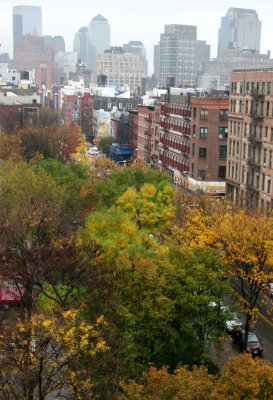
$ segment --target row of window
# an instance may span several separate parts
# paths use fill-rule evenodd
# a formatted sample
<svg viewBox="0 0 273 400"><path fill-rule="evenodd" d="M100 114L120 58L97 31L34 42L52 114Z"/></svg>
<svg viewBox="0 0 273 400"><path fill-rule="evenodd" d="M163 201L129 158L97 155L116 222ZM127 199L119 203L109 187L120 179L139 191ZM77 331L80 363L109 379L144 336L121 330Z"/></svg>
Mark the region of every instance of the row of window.
<svg viewBox="0 0 273 400"><path fill-rule="evenodd" d="M229 126L229 132L232 134L240 136L241 134L244 136L254 136L254 137L267 139L271 141L273 141L273 128L266 127L266 126L247 124L242 123L234 121L230 121Z"/></svg>
<svg viewBox="0 0 273 400"><path fill-rule="evenodd" d="M226 109L220 109L219 114L219 119L222 120L227 120L228 118L228 113L227 115L228 110ZM200 111L200 120L208 120L208 109L205 109L201 108ZM196 119L197 117L197 108L195 107L193 107L193 118Z"/></svg>
<svg viewBox="0 0 273 400"><path fill-rule="evenodd" d="M242 167L242 174L241 179L242 183L246 185L268 193L269 194L271 194L271 177L264 174L260 174L260 173L254 170L247 169L244 167ZM239 170L238 165L235 165L228 163L228 176L232 179L236 180L237 182L239 179Z"/></svg>
<svg viewBox="0 0 273 400"><path fill-rule="evenodd" d="M226 176L226 166L219 166L218 171L218 181L222 181L225 180ZM206 170L198 170L198 178L201 180L206 180ZM192 164L192 172L194 175L194 164Z"/></svg>
<svg viewBox="0 0 273 400"><path fill-rule="evenodd" d="M273 152L272 150L264 149L263 148L245 144L244 142L243 147L243 152L242 156L244 160L248 159L248 160L258 164L262 164L265 166L269 166L267 167L272 168L273 164ZM230 140L229 145L229 155L238 156L239 158L239 142L234 141Z"/></svg>
<svg viewBox="0 0 273 400"><path fill-rule="evenodd" d="M266 81L260 81L256 82L252 81L244 82L240 81L242 82L231 82L231 93L244 94L258 94L271 95L272 83L271 81L264 82Z"/></svg>
<svg viewBox="0 0 273 400"><path fill-rule="evenodd" d="M244 100L246 101L241 100L237 100L231 99L229 108L231 112L234 112L248 114L252 114L264 116L273 116L273 106L271 106L272 103L268 101L264 102L265 101L256 101L250 100L252 101Z"/></svg>
<svg viewBox="0 0 273 400"><path fill-rule="evenodd" d="M226 145L222 145L220 146L219 147L219 159L226 159L227 157L227 147ZM207 148L203 147L199 147L199 158L201 158L205 159L207 156ZM193 142L192 147L192 156L196 155L195 154L195 145Z"/></svg>
<svg viewBox="0 0 273 400"><path fill-rule="evenodd" d="M218 138L221 139L227 139L228 137L228 127L219 127L219 131ZM200 127L200 138L206 139L208 136L208 128L206 127ZM193 125L193 135L196 135L196 125Z"/></svg>

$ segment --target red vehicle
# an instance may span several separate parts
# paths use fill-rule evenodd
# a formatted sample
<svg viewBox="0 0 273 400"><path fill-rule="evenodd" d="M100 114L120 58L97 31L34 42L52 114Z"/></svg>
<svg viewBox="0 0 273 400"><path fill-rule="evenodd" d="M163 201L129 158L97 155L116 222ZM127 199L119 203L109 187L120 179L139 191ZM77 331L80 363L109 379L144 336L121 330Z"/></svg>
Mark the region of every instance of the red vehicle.
<svg viewBox="0 0 273 400"><path fill-rule="evenodd" d="M21 298L23 294L24 290L23 288L19 288L10 282L3 282L1 283L0 284L0 306L8 307L13 306L20 306L21 304Z"/></svg>

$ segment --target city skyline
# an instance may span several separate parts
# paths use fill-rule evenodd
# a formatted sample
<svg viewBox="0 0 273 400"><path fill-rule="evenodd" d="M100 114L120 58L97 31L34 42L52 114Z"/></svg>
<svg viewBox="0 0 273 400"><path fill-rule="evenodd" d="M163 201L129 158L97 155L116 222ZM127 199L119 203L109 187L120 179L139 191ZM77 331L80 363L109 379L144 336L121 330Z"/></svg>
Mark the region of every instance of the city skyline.
<svg viewBox="0 0 273 400"><path fill-rule="evenodd" d="M43 6L43 35L62 35L65 39L67 51L72 51L74 34L78 31L81 26L87 26L97 14L101 14L108 20L111 27L111 45L121 46L131 40L138 40L142 41L147 50L147 54L149 62L149 73L153 73L153 46L159 42L161 34L164 30L164 25L171 24L182 24L197 25L197 38L211 44L211 57L217 57L218 32L221 22L221 17L225 15L229 7L252 8L256 10L262 23L261 53L265 53L268 49L273 52L271 19L270 18L273 7L267 0L262 0L258 3L253 0L231 1L224 0L220 3L215 0L209 0L205 3L200 0L195 1L194 6L190 4L182 4L177 0L171 0L168 4L161 2L146 2L140 0L133 10L128 7L128 3L123 0L119 1L119 7L115 7L107 0L103 4L91 5L85 0L80 0L76 3L71 0L61 0L57 2L52 0L27 0L20 2L13 0L1 0L1 10L2 20L0 32L1 53L8 52L11 57L13 53L12 44L13 37L12 32L12 7L19 5L32 5Z"/></svg>

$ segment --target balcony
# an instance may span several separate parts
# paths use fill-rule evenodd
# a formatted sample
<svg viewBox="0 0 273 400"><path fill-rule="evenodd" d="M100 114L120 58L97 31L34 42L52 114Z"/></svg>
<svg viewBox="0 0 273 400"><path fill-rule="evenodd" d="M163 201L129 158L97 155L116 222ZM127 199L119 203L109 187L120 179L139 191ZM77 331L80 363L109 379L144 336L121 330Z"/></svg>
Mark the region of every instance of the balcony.
<svg viewBox="0 0 273 400"><path fill-rule="evenodd" d="M259 170L261 169L261 165L252 158L247 158L246 160L249 167L254 168L258 170Z"/></svg>
<svg viewBox="0 0 273 400"><path fill-rule="evenodd" d="M262 141L262 138L252 135L251 134L248 138L249 141L254 144L257 143L262 143L263 139Z"/></svg>
<svg viewBox="0 0 273 400"><path fill-rule="evenodd" d="M256 88L252 88L250 92L251 96L256 99L263 99L265 96L265 94L260 93Z"/></svg>

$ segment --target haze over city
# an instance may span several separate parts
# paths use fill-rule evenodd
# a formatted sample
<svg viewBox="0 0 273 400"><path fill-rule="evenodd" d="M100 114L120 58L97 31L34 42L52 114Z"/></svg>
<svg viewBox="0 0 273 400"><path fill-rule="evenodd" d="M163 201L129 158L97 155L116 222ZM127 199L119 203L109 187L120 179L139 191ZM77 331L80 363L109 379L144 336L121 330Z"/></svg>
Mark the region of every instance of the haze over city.
<svg viewBox="0 0 273 400"><path fill-rule="evenodd" d="M116 46L132 40L138 40L142 41L147 50L147 54L149 61L149 74L153 73L153 45L158 43L165 24L182 24L197 25L197 33L198 39L205 40L211 45L211 57L216 57L217 51L218 30L221 23L221 18L229 7L253 8L257 11L259 18L262 22L261 54L269 50L273 51L272 38L272 25L271 16L273 12L273 4L266 0L257 1L251 0L234 1L224 0L220 2L215 0L188 2L184 3L178 0L172 0L168 2L158 1L148 1L140 0L135 4L122 0L116 3L107 0L103 2L92 3L86 0L80 0L76 2L71 0L64 1L42 0L27 0L20 2L13 0L1 0L1 19L0 34L1 52L8 52L12 57L12 7L21 4L42 6L43 22L43 35L62 35L65 39L67 51L71 51L73 47L73 35L82 26L87 26L92 18L99 13L109 20L111 28L111 45Z"/></svg>

